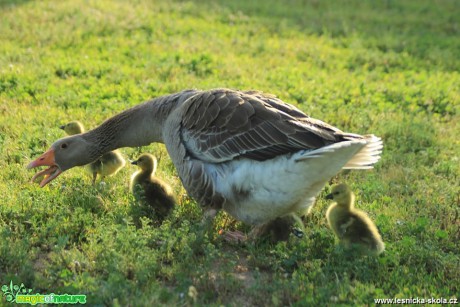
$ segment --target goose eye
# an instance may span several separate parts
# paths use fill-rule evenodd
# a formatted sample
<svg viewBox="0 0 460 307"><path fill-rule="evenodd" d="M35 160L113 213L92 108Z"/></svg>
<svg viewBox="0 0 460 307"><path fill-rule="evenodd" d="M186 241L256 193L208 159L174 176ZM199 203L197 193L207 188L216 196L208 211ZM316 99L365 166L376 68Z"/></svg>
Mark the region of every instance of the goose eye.
<svg viewBox="0 0 460 307"><path fill-rule="evenodd" d="M61 150L62 149L66 149L68 147L67 143L64 143L60 145Z"/></svg>

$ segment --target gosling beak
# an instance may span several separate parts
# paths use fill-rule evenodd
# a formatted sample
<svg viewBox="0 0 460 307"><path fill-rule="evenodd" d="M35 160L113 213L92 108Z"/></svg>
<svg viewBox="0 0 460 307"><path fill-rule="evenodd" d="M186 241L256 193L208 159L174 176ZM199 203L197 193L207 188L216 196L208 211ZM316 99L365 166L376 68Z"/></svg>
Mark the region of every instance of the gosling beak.
<svg viewBox="0 0 460 307"><path fill-rule="evenodd" d="M331 194L333 193L329 194L324 198L331 200L333 199L333 194Z"/></svg>
<svg viewBox="0 0 460 307"><path fill-rule="evenodd" d="M133 165L137 165L138 163L138 161L136 160L134 161L132 161L131 164Z"/></svg>
<svg viewBox="0 0 460 307"><path fill-rule="evenodd" d="M65 129L65 125L63 125L59 127L60 129L64 130Z"/></svg>
<svg viewBox="0 0 460 307"><path fill-rule="evenodd" d="M55 162L54 148L51 148L35 160L31 162L27 165L27 169L30 169L41 166L48 166L50 167L37 173L32 177L31 182L35 181L37 178L44 177L40 183L40 187L43 187L50 182L60 175L63 172Z"/></svg>

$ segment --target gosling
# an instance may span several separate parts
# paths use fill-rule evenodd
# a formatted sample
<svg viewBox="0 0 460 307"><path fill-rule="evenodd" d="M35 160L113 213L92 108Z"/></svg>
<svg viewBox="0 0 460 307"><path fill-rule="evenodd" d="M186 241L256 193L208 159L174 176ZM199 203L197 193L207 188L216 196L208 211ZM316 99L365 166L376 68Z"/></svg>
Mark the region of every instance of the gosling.
<svg viewBox="0 0 460 307"><path fill-rule="evenodd" d="M289 238L291 233L297 237L302 239L304 232L304 227L303 223L301 219L298 215L294 213L290 213L290 214L277 218L269 222L259 226L257 226L250 231L249 237L252 239L266 238L270 243L276 243L282 241L287 241Z"/></svg>
<svg viewBox="0 0 460 307"><path fill-rule="evenodd" d="M125 166L126 162L122 156L117 150L111 151L104 154L97 160L87 165L87 169L92 175L92 183L94 186L96 181L98 174L103 178L107 176L115 175L119 170ZM73 121L67 124L59 127L63 130L69 135L80 134L85 131L84 127L82 123L78 121Z"/></svg>
<svg viewBox="0 0 460 307"><path fill-rule="evenodd" d="M65 125L60 126L60 130L61 129L65 131L67 135L72 135L84 133L85 129L82 123L78 121L73 121L71 122L70 122Z"/></svg>
<svg viewBox="0 0 460 307"><path fill-rule="evenodd" d="M149 206L160 219L161 220L165 218L172 210L176 202L172 189L169 185L158 178L154 176L157 166L157 160L153 155L144 153L135 161L131 162L131 164L136 165L141 169L134 173L131 179L130 188L135 198L140 204Z"/></svg>
<svg viewBox="0 0 460 307"><path fill-rule="evenodd" d="M377 255L384 251L384 244L375 224L370 219L365 212L354 208L354 202L355 198L354 194L346 184L340 184L333 187L331 193L325 197L336 201L328 209L326 215L329 225L341 243L346 248L350 248L354 245L361 248L363 252L367 250L372 254Z"/></svg>

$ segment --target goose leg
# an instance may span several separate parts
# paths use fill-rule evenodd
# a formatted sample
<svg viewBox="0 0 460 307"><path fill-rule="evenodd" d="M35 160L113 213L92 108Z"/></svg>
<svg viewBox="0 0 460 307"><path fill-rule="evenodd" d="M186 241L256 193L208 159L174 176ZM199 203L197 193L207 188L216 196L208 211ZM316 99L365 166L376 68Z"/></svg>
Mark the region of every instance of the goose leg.
<svg viewBox="0 0 460 307"><path fill-rule="evenodd" d="M94 187L96 180L97 176L97 172L94 172L93 175L92 184Z"/></svg>
<svg viewBox="0 0 460 307"><path fill-rule="evenodd" d="M211 220L212 221L216 216L218 211L215 209L211 208L211 209L206 210L204 214L203 221Z"/></svg>
<svg viewBox="0 0 460 307"><path fill-rule="evenodd" d="M237 231L225 231L221 229L218 234L221 235L225 241L229 242L238 243L243 242L247 240L247 236L242 233L243 232ZM213 227L212 228L212 223L218 212L218 210L213 208L208 208L210 209L206 209L203 215L203 221L202 219L203 226L206 230L210 231Z"/></svg>
<svg viewBox="0 0 460 307"><path fill-rule="evenodd" d="M216 216L218 211L216 209L208 208L210 209L205 209L202 220L201 221L202 233L203 235L207 234L207 235L212 237L213 223L214 219Z"/></svg>
<svg viewBox="0 0 460 307"><path fill-rule="evenodd" d="M244 242L248 240L248 236L247 236L243 233L239 231L222 231L222 229L219 233L223 238L225 241L233 243L240 243Z"/></svg>

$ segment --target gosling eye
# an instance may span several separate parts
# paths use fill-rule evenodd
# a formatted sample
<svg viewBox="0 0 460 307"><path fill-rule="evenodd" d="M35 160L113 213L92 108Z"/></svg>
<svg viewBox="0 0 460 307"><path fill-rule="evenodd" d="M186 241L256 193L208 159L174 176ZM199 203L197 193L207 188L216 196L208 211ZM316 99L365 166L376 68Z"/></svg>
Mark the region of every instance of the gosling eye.
<svg viewBox="0 0 460 307"><path fill-rule="evenodd" d="M61 150L62 149L66 149L68 146L68 144L66 143L64 143L60 145Z"/></svg>

